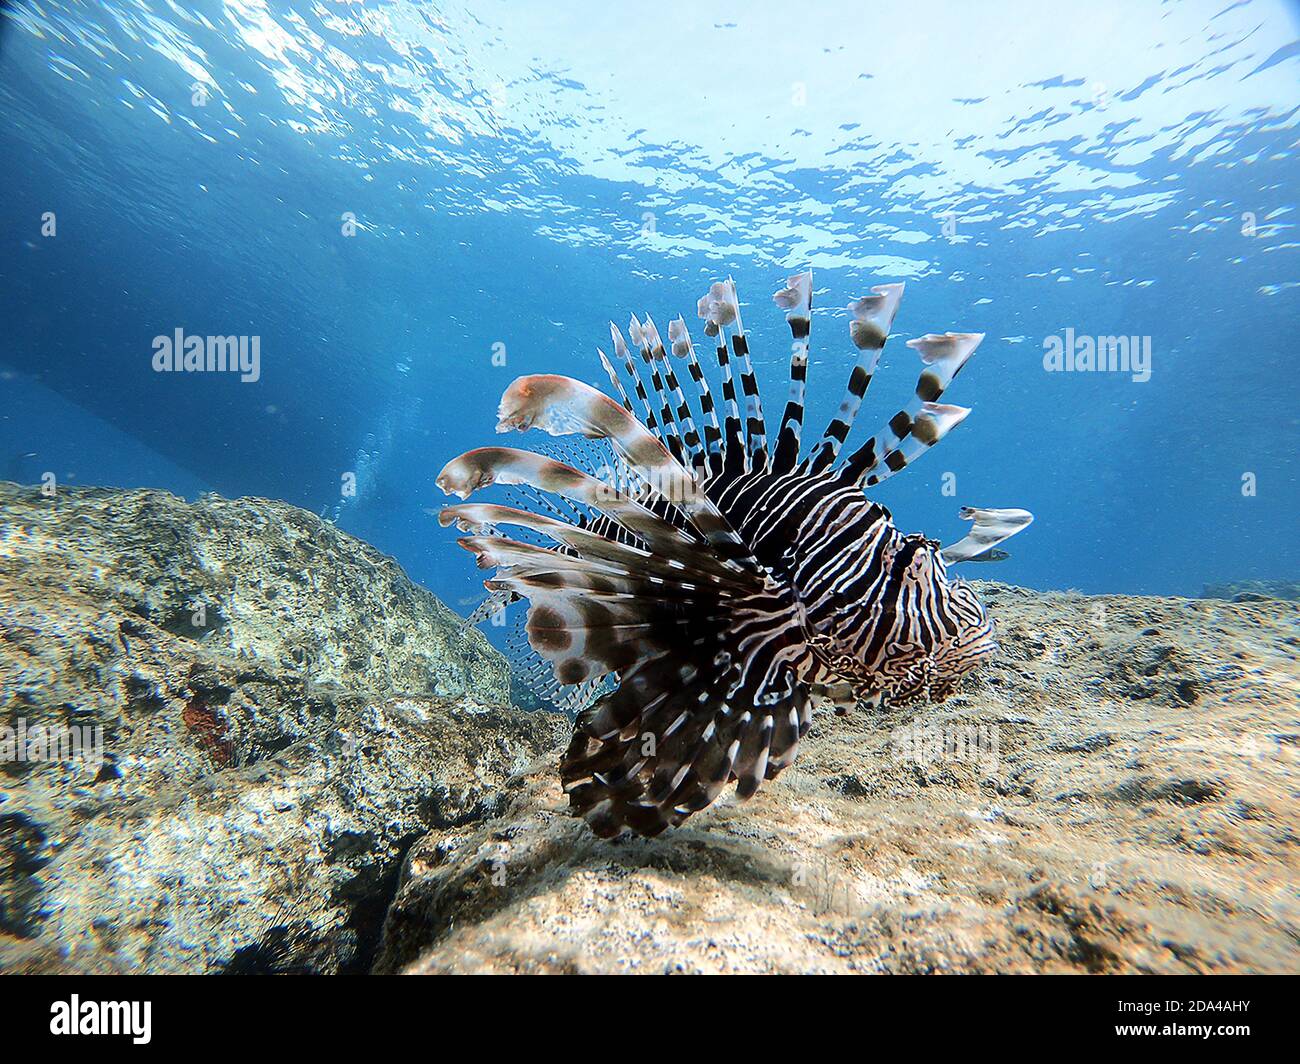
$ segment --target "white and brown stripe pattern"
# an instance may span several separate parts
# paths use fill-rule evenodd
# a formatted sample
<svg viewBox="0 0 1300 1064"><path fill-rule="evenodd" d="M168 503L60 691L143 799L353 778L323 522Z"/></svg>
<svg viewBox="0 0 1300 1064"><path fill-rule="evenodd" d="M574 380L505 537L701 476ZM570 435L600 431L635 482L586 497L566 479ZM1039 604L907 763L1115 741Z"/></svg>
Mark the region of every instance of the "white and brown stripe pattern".
<svg viewBox="0 0 1300 1064"><path fill-rule="evenodd" d="M496 574L484 584L496 597L529 599L525 636L544 686L595 699L579 716L560 773L572 807L603 837L625 830L654 835L710 804L733 780L742 799L792 763L818 698L845 704L946 697L959 679L993 653L993 628L971 588L949 576L948 565L977 556L1029 524L1026 510L964 510L975 531L951 548L895 528L890 514L862 492L920 457L968 413L937 401L982 339L977 334L930 334L910 342L924 361L915 399L848 459L838 463L898 307L902 285L882 285L852 305L851 338L860 353L837 415L808 455L799 456L811 317L811 273L795 274L776 298L791 326L790 393L770 460L761 403L733 282L716 283L698 305L708 335L716 338L725 410L720 426L707 380L680 318L669 325L672 357L686 360L702 416L698 423L652 321L632 318L630 328L658 402L658 415L618 329L611 327L615 348L647 417L637 421L627 390L611 371L618 402L572 378L541 374L515 380L501 400L498 431L529 430L607 441L628 481L623 491L563 462L509 448L480 448L447 463L437 483L462 498L495 482L523 485L573 503L574 520L477 501L444 509L440 520L471 533L460 542ZM742 422L731 355L739 365L746 409ZM542 543L509 537L500 527L513 526Z"/></svg>

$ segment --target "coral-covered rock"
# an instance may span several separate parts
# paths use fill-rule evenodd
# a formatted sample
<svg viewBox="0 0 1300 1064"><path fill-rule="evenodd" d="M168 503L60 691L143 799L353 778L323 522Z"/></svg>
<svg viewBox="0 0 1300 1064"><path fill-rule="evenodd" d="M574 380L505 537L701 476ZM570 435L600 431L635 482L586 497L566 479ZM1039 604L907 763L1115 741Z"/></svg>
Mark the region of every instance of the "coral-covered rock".
<svg viewBox="0 0 1300 1064"><path fill-rule="evenodd" d="M193 504L162 492L62 488L55 500L29 489L0 484L0 968L51 971L337 971L367 966L405 847L428 829L467 823L497 810L506 779L560 742L566 723L556 715L507 709L508 669L503 658L391 560L309 513L273 501L206 497ZM33 737L49 733L90 737L84 751L43 751Z"/></svg>

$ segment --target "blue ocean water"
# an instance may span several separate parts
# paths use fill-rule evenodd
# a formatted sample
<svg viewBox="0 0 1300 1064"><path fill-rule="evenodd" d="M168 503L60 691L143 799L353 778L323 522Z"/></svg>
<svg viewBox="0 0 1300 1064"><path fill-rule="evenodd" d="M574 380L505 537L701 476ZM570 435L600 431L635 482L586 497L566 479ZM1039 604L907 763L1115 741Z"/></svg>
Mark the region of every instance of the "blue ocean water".
<svg viewBox="0 0 1300 1064"><path fill-rule="evenodd" d="M946 399L975 411L939 448L879 490L899 526L949 541L964 534L959 505L1027 507L1038 517L1004 562L972 573L1041 588L1196 595L1210 581L1295 578L1300 571L1296 350L1300 310L1297 7L1274 0L1046 5L1040 2L772 3L386 2L13 0L0 6L0 286L0 479L149 487L284 499L324 515L374 544L463 612L481 598L480 574L426 510L443 502L433 478L449 457L492 441L497 398L517 374L556 371L606 385L594 351L631 312L686 316L700 342L693 305L712 280L735 276L769 409L783 406L790 334L770 295L792 271L812 267L816 287L808 424L815 431L832 415L853 357L844 306L879 282L906 281L907 292L862 422L872 430L909 396L919 366L906 338L954 329L988 334ZM155 372L155 340L176 332L257 338L256 381L235 374ZM1126 337L1151 360L1116 371L1050 370L1044 360L1066 338Z"/></svg>

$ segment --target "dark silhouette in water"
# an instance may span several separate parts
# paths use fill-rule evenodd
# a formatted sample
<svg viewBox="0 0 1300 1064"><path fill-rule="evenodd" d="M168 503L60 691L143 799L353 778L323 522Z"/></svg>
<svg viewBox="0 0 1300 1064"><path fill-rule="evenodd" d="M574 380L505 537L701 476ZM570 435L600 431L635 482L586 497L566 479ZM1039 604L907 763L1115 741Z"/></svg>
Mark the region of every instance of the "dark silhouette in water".
<svg viewBox="0 0 1300 1064"><path fill-rule="evenodd" d="M22 484L32 483L39 479L39 473L34 472L35 468L35 459L39 456L37 451L14 453L9 459L5 466L3 479Z"/></svg>

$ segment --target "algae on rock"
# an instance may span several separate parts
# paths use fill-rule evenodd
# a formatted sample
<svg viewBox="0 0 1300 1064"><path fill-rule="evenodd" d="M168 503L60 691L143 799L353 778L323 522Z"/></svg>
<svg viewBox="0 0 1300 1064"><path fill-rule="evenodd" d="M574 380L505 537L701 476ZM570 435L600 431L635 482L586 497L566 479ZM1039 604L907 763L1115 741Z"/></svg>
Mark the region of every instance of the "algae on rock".
<svg viewBox="0 0 1300 1064"><path fill-rule="evenodd" d="M367 966L403 852L424 830L471 821L495 809L507 778L561 741L564 719L507 708L509 673L505 660L430 593L412 583L395 562L309 513L276 501L206 497L193 504L163 492L64 488L51 500L35 490L0 483L0 727L99 727L103 760L12 760L0 766L0 968L10 970L171 972L358 969Z"/></svg>

